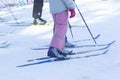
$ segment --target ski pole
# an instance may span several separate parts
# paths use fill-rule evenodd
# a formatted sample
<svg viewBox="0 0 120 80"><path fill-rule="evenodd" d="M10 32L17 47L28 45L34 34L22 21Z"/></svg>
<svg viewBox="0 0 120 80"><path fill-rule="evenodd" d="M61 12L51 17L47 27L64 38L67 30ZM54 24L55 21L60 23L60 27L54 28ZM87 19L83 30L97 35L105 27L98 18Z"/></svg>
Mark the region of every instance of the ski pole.
<svg viewBox="0 0 120 80"><path fill-rule="evenodd" d="M92 33L89 28L83 16L78 7L76 3L74 2L77 9L82 19L85 24L85 25L87 28L95 44L97 44L97 43L94 38Z"/></svg>
<svg viewBox="0 0 120 80"><path fill-rule="evenodd" d="M5 0L4 1L2 0L1 0L2 2L7 8L13 17L17 24L19 24L19 21L18 23L17 19L13 13L10 7L9 8L9 4L8 6L3 2L5 1L7 4L7 1Z"/></svg>
<svg viewBox="0 0 120 80"><path fill-rule="evenodd" d="M74 39L72 29L72 27L69 21L68 23L69 27L72 38Z"/></svg>

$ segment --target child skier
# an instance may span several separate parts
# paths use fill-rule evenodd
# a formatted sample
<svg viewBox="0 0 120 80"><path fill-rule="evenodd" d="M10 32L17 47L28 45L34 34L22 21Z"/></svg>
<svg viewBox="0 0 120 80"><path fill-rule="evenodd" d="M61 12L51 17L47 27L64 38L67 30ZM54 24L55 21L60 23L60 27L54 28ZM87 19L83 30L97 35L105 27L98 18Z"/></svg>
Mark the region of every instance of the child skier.
<svg viewBox="0 0 120 80"><path fill-rule="evenodd" d="M75 16L75 12L74 8L75 8L73 0L49 0L50 6L50 11L53 17L55 30L54 31L53 37L49 48L48 53L47 55L51 57L54 57L60 59L65 59L66 55L73 53L71 52L73 51L69 51L64 49L65 45L65 36L67 31L68 21L68 12L70 12L70 18L74 17Z"/></svg>

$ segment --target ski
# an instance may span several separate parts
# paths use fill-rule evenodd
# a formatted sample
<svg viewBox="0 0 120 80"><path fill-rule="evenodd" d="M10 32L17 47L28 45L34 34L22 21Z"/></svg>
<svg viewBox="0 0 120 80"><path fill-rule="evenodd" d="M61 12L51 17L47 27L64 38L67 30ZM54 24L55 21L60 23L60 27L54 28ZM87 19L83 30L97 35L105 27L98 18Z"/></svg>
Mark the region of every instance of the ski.
<svg viewBox="0 0 120 80"><path fill-rule="evenodd" d="M10 24L10 26L53 26L53 24L52 23L40 24L35 25L32 23L23 23L25 22L18 24Z"/></svg>
<svg viewBox="0 0 120 80"><path fill-rule="evenodd" d="M115 41L115 40L109 43L103 44L95 44L91 45L93 44L89 45L83 45L77 46L74 48L85 47L91 47L104 46L109 45L114 43Z"/></svg>
<svg viewBox="0 0 120 80"><path fill-rule="evenodd" d="M75 42L86 41L92 40L90 39L84 39L82 40L77 40L72 42ZM94 37L94 39L98 39L99 38L101 34L98 34L98 35Z"/></svg>
<svg viewBox="0 0 120 80"><path fill-rule="evenodd" d="M46 62L50 62L61 61L73 59L86 58L98 56L106 54L108 51L108 49L100 53L93 54L81 56L76 56L74 57L70 56L72 57L67 57L64 59L54 59L44 61ZM41 62L42 62L42 61L41 60Z"/></svg>
<svg viewBox="0 0 120 80"><path fill-rule="evenodd" d="M29 23L21 22L23 23L15 24L17 23L11 24L9 25L12 26L49 26L53 27L54 24L49 22L48 22L45 24L40 24L34 25L33 23ZM72 25L70 25L73 27L85 27L83 26ZM77 42L76 40L75 42ZM78 41L79 41L79 40L78 39Z"/></svg>
<svg viewBox="0 0 120 80"><path fill-rule="evenodd" d="M108 44L98 44L96 45L84 45L72 47L70 48L75 48L84 47L88 47L97 46L101 46L99 45L104 46ZM48 47L43 47L39 48L32 48L32 50L44 50L50 48ZM98 35L94 37L94 39L98 39L99 38L101 34L98 34ZM82 41L87 41L88 40L88 41L92 39L83 39L85 40L79 40Z"/></svg>
<svg viewBox="0 0 120 80"><path fill-rule="evenodd" d="M6 32L4 33L0 33L0 36L5 36Z"/></svg>
<svg viewBox="0 0 120 80"><path fill-rule="evenodd" d="M94 54L81 56L74 57L70 56L72 57L66 57L65 59L61 59L51 58L49 60L49 58L38 62L30 63L18 66L15 67L25 67L35 65L46 63L48 63L60 61L64 61L73 59L77 59L86 58L98 56L105 54L108 52L108 49L104 51L103 52Z"/></svg>
<svg viewBox="0 0 120 80"><path fill-rule="evenodd" d="M109 48L115 41L110 42L112 43L107 44L103 47L101 48L93 49L86 51L77 52L73 53L73 55L76 54L81 54L91 52L104 50ZM101 45L100 44L100 46L101 46Z"/></svg>
<svg viewBox="0 0 120 80"><path fill-rule="evenodd" d="M108 46L107 46L105 47L104 47L96 49L86 50L78 52L72 53L71 55L79 54L90 53L88 52L100 51L108 48ZM52 57L43 57L41 58L33 59L27 60L27 62L31 62L37 60L41 60L50 59Z"/></svg>
<svg viewBox="0 0 120 80"><path fill-rule="evenodd" d="M2 23L3 22L7 22L7 20L0 18L0 22Z"/></svg>
<svg viewBox="0 0 120 80"><path fill-rule="evenodd" d="M87 45L83 45L72 47L70 48L76 48L89 47L102 47L103 45L103 47L107 45L112 44L116 41L115 40L109 43L103 44L99 44ZM49 48L47 47L43 47L39 48L32 48L32 50L45 50ZM68 49L69 49L69 48L68 47Z"/></svg>
<svg viewBox="0 0 120 80"><path fill-rule="evenodd" d="M0 48L5 48L9 46L11 44L7 44L3 45L0 45Z"/></svg>
<svg viewBox="0 0 120 80"><path fill-rule="evenodd" d="M75 52L72 54L70 55L79 54L90 53L91 52L100 51L108 49L115 41L112 41L112 42L108 44L101 48L94 49L81 51L79 52ZM42 57L44 58L40 58L27 60L27 62L29 62L37 60L41 60L50 59L52 57ZM95 55L95 54L94 53L94 55Z"/></svg>
<svg viewBox="0 0 120 80"><path fill-rule="evenodd" d="M9 46L11 44L7 42L9 41L4 41L6 42L1 42L0 44L0 48L5 48Z"/></svg>

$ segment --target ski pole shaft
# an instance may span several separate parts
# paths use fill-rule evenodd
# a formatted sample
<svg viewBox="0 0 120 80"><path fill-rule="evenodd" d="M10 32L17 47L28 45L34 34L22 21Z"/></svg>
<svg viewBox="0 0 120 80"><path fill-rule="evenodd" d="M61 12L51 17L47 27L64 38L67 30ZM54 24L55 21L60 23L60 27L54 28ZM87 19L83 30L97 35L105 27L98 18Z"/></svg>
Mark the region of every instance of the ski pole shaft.
<svg viewBox="0 0 120 80"><path fill-rule="evenodd" d="M74 39L72 29L72 27L69 21L68 23L69 27L72 38Z"/></svg>
<svg viewBox="0 0 120 80"><path fill-rule="evenodd" d="M76 3L74 2L77 9L82 19L85 24L85 25L87 28L95 44L97 44L97 43L94 38L92 33L89 28L83 16L78 7Z"/></svg>
<svg viewBox="0 0 120 80"><path fill-rule="evenodd" d="M6 0L2 1L4 0L1 0L2 2L7 8L13 17L17 24L19 24L19 21L18 23L17 19L13 13L9 5L7 5L3 2L6 1L4 2L8 3Z"/></svg>

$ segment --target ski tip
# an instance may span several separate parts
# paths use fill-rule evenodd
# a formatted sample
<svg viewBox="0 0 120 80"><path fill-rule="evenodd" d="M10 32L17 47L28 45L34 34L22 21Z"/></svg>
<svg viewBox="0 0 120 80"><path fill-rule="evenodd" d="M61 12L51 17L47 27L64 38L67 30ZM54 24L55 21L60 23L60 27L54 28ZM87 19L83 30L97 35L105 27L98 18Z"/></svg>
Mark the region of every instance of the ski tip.
<svg viewBox="0 0 120 80"><path fill-rule="evenodd" d="M111 44L115 43L116 40L112 41L109 45L113 45Z"/></svg>
<svg viewBox="0 0 120 80"><path fill-rule="evenodd" d="M117 41L115 40L111 43L115 43Z"/></svg>
<svg viewBox="0 0 120 80"><path fill-rule="evenodd" d="M103 54L106 54L108 51L108 49L104 51Z"/></svg>
<svg viewBox="0 0 120 80"><path fill-rule="evenodd" d="M109 47L114 43L115 43L116 40L115 40L111 42L107 45L106 49L107 48Z"/></svg>

